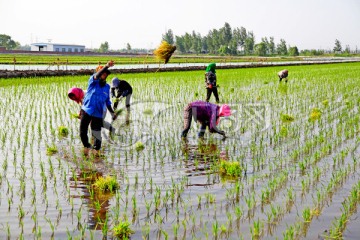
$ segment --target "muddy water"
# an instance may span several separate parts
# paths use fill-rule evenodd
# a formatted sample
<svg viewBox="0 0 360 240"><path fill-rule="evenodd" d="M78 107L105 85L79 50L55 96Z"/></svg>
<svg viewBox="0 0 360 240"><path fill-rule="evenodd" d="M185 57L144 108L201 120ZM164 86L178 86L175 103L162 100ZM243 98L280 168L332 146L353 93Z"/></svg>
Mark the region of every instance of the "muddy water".
<svg viewBox="0 0 360 240"><path fill-rule="evenodd" d="M329 114L323 113L322 122L307 122L308 112L300 109L308 109L313 101L322 102L322 98L316 99L317 94L310 82L306 92L309 96L297 101L304 93L300 91L301 81L289 86L286 92L288 104L285 108L282 99L274 98L272 103L273 111L268 129L245 120L239 126L232 126L230 120L221 122L219 128L229 131L229 138L223 141L220 136L207 134L202 142L196 137L199 126L194 124L186 141L181 140L183 106L171 87L152 99L159 86L147 87L134 80L134 87L143 87L141 94L134 95L130 113L124 109L113 125L116 129L116 135L111 140L107 130L103 129L103 158L83 158L81 154L81 144L78 136L79 120L70 118L70 112L78 112L78 107L71 103L63 93L76 82L43 85L0 88L0 155L1 221L0 238L23 238L63 239L68 237L89 239L112 238L111 229L120 221L127 219L134 231L133 239L164 239L166 234L171 238L226 239L250 239L256 220L261 222L261 238L266 239L282 238L288 226L303 223L302 212L307 206L313 208L316 192L328 186L333 175L340 170L351 168L341 183L332 188L333 196L324 198L322 211L307 227L307 232L299 233L299 237L312 239L331 227L331 221L341 213L340 204L348 194L350 189L359 179L359 165L358 126L350 120L355 119L358 113L356 105L347 107L331 101ZM244 170L240 178L227 178L217 172L216 164L219 159L235 160L240 162ZM94 192L93 185L95 178L108 175L115 176L121 188L113 194L102 194ZM350 103L355 101L357 81L347 80L348 87L338 86L338 91L348 91ZM295 112L296 120L286 125L280 122L277 113L285 109ZM357 212L351 218L344 234L350 239L356 239ZM69 136L60 138L56 130L61 124L69 128ZM268 222L267 215L274 207L280 207L276 220ZM53 144L58 148L58 152L50 157L46 153L48 146ZM248 85L249 96L258 92L259 85ZM292 186L294 197L292 204L288 204L287 193ZM269 87L267 94L278 95L278 89L275 85ZM137 151L134 144L139 141L145 144L145 150ZM309 159L304 171L300 171L300 162ZM262 195L266 190L270 191L269 199L262 201ZM281 126L286 126L288 133L280 136ZM327 144L332 148L330 152L322 153ZM318 180L314 176L317 168L321 170ZM346 133L351 127L357 132L351 134ZM173 228L179 228L176 235ZM155 101L157 97L165 101ZM345 157L341 161L342 151ZM119 105L124 108L124 101Z"/></svg>

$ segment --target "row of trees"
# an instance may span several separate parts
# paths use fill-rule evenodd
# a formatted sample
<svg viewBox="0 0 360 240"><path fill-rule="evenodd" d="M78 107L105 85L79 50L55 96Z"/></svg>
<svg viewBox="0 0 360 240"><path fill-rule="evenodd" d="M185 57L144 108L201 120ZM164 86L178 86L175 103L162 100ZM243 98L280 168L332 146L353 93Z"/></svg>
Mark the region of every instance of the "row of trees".
<svg viewBox="0 0 360 240"><path fill-rule="evenodd" d="M182 36L175 36L170 28L162 37L163 39L171 44L176 44L178 51L182 53L205 53L229 55L253 55L253 54L261 56L272 55L290 55L295 56L299 55L299 51L296 46L288 47L284 39L280 39L279 43L275 44L274 37L266 37L262 38L260 43L255 43L255 36L253 32L247 30L243 27L232 29L229 23L225 23L222 28L210 30L206 36L202 36L194 31L191 33L186 33Z"/></svg>
<svg viewBox="0 0 360 240"><path fill-rule="evenodd" d="M243 27L232 29L229 23L225 23L222 28L210 30L207 35L202 36L194 31L178 36L174 36L172 29L167 30L165 34L162 35L162 39L177 46L177 50L181 53L206 53L226 55L256 55L261 56L284 55L297 56L301 53L303 55L322 55L326 52L323 50L302 50L300 53L297 46L288 46L285 40L282 39L276 44L273 37L263 37L259 43L255 43L255 36L253 32L247 30ZM336 38L333 50L334 53L350 53L350 48L348 44L343 52L340 41ZM357 48L354 53L358 53Z"/></svg>

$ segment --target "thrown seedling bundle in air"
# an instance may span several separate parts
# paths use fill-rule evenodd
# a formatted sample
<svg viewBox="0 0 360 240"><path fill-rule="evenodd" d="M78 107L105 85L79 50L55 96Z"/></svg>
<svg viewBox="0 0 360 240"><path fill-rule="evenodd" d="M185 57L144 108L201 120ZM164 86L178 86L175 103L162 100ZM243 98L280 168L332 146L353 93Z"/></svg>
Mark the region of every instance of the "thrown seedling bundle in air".
<svg viewBox="0 0 360 240"><path fill-rule="evenodd" d="M169 60L172 55L176 49L176 46L174 46L165 41L162 41L162 42L158 48L153 52L156 58L161 61L164 61L165 64L168 63Z"/></svg>

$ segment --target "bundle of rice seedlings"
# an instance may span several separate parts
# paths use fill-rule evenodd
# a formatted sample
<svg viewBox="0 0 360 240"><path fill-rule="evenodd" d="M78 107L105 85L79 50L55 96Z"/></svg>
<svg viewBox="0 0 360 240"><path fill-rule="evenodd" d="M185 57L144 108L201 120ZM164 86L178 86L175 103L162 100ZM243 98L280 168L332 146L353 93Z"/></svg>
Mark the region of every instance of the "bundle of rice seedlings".
<svg viewBox="0 0 360 240"><path fill-rule="evenodd" d="M60 136L64 137L68 136L69 132L68 128L64 126L59 126L58 128L58 132Z"/></svg>
<svg viewBox="0 0 360 240"><path fill-rule="evenodd" d="M281 118L282 122L291 122L295 120L295 119L292 115L286 114L281 114Z"/></svg>
<svg viewBox="0 0 360 240"><path fill-rule="evenodd" d="M313 108L311 113L309 119L310 120L314 121L320 119L322 114L321 110L317 108Z"/></svg>
<svg viewBox="0 0 360 240"><path fill-rule="evenodd" d="M174 46L165 41L162 41L162 42L158 48L153 52L156 58L161 61L164 61L165 64L168 63L169 60L172 55L176 49L176 46Z"/></svg>

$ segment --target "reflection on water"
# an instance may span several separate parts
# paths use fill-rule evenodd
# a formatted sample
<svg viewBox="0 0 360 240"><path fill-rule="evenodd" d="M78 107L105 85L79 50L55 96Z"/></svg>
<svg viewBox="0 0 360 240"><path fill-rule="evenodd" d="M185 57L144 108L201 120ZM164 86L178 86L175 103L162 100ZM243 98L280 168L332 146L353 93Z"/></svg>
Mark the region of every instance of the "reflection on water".
<svg viewBox="0 0 360 240"><path fill-rule="evenodd" d="M183 154L185 157L185 165L187 176L191 177L198 176L202 176L214 173L214 166L218 163L219 159L227 159L227 155L225 151L220 151L217 143L211 142L212 141L207 142L204 140L199 140L197 144L192 144L185 140L183 141L182 150ZM218 181L214 182L207 182L206 184L196 183L192 184L192 186L199 186L212 185L218 182Z"/></svg>
<svg viewBox="0 0 360 240"><path fill-rule="evenodd" d="M113 193L103 192L96 190L93 185L98 178L103 176L103 172L106 167L99 159L92 168L82 168L77 170L70 178L70 188L76 190L81 190L79 191L73 191L71 197L76 198L81 198L88 208L88 219L87 224L90 230L102 230L105 224L107 225L108 216L107 216L110 205L109 201L114 195Z"/></svg>
<svg viewBox="0 0 360 240"><path fill-rule="evenodd" d="M314 64L323 63L327 63L331 62L335 63L348 62L355 62L360 61L360 58L356 57L348 57L344 58L338 57L333 57L329 58L305 58L301 61L275 62L271 61L271 60L263 62L259 61L249 62L221 62L217 63L217 67L226 66L248 66L255 65L257 66L266 65L270 66L283 65ZM0 64L0 70L6 70L10 71L17 70L94 70L99 65L95 64L71 65L61 65L56 64L40 65L24 65L4 64ZM209 63L178 63L156 64L149 64L145 63L143 64L128 64L116 65L111 69L143 69L141 68L150 69L166 68L181 67L204 67L204 70Z"/></svg>

